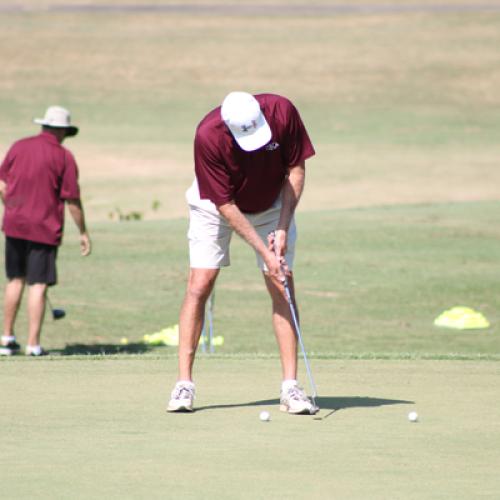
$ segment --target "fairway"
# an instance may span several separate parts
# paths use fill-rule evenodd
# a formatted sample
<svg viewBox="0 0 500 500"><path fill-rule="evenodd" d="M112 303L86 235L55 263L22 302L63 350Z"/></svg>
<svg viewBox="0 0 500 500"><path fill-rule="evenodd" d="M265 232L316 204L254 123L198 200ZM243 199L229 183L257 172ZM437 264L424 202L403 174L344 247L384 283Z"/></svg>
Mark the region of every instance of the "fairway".
<svg viewBox="0 0 500 500"><path fill-rule="evenodd" d="M58 258L59 283L49 293L53 306L66 310L66 318L54 322L47 312L41 342L51 355L44 359L0 358L0 499L232 499L445 500L498 499L500 490L500 250L500 113L500 2L353 0L345 3L322 0L191 1L155 0L4 0L0 6L0 157L15 140L39 132L31 120L56 103L69 108L80 135L65 142L77 160L93 252L89 259L80 258L77 233L69 216ZM271 307L253 252L238 237L233 238L230 267L222 271L215 288L214 334L225 339L213 355L200 354L195 367L197 395L194 414L167 414L165 409L176 375L176 347L147 345L144 336L177 324L188 272L186 191L193 178L193 135L198 122L232 90L283 94L296 104L318 154L307 162L306 187L297 211L298 237L294 274L303 333L319 395L319 416L295 417L279 412L280 363L271 323ZM434 318L453 306L469 306L483 313L491 324L486 330L462 330L435 327ZM28 327L25 296L16 323L16 336L24 349ZM299 381L310 392L301 358ZM271 422L259 421L262 409L271 412ZM419 422L409 422L408 412L418 411Z"/></svg>
<svg viewBox="0 0 500 500"><path fill-rule="evenodd" d="M0 420L2 448L2 498L254 498L268 498L435 499L497 498L500 421L497 390L500 380L500 364L488 362L408 361L353 361L313 360L322 409L317 418L281 414L277 407L279 376L276 359L222 358L200 360L197 370L198 411L193 414L167 414L164 409L175 371L175 360L120 357L116 359L45 360L35 363L16 360L2 364L3 404ZM418 412L420 419L417 423L408 422L407 415L412 409ZM260 422L259 411L270 410L271 422Z"/></svg>

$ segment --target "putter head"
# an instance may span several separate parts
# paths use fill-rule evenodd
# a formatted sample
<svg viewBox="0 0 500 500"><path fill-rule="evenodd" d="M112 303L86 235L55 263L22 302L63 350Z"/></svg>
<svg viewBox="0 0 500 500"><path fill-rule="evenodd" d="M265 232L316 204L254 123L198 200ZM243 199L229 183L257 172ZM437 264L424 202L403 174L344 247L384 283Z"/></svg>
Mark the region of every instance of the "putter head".
<svg viewBox="0 0 500 500"><path fill-rule="evenodd" d="M58 320L64 318L66 314L66 312L62 309L53 309L52 312L53 318L54 320Z"/></svg>
<svg viewBox="0 0 500 500"><path fill-rule="evenodd" d="M318 405L313 404L313 405L310 410L310 415L314 415L318 413L320 409Z"/></svg>

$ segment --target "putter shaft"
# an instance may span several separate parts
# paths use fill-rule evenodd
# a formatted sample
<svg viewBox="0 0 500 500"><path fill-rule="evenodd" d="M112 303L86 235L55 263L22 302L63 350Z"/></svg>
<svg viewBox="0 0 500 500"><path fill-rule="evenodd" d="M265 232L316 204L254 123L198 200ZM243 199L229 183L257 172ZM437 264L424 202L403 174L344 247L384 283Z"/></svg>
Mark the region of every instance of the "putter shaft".
<svg viewBox="0 0 500 500"><path fill-rule="evenodd" d="M311 398L314 406L317 407L315 399L317 396L317 391L315 382L313 377L303 340L296 310L294 305L289 287L287 278L282 267L283 276L284 276L283 282L286 298L289 305L292 318L297 338L299 342L309 382L311 389Z"/></svg>

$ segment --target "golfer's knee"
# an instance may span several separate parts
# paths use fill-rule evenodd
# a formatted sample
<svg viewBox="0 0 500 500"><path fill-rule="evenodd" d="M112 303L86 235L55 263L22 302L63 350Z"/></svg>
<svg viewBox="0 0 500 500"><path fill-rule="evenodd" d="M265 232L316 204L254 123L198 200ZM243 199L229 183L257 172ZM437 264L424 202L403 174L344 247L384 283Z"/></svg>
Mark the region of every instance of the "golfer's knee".
<svg viewBox="0 0 500 500"><path fill-rule="evenodd" d="M21 277L14 277L16 278L11 278L7 280L6 287L10 289L16 289L23 288L25 284L25 278Z"/></svg>
<svg viewBox="0 0 500 500"><path fill-rule="evenodd" d="M207 281L198 281L194 282L190 281L188 285L186 293L187 297L191 300L197 302L206 302L211 292L213 286L213 282Z"/></svg>

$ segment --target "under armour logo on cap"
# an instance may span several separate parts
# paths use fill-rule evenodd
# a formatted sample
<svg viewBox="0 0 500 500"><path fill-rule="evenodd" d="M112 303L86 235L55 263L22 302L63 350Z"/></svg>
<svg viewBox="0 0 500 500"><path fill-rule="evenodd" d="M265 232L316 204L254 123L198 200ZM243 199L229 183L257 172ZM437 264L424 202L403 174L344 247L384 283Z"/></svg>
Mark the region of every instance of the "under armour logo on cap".
<svg viewBox="0 0 500 500"><path fill-rule="evenodd" d="M257 124L256 121L252 121L251 124L247 125L245 125L245 124L241 126L241 130L243 133L247 133L253 128L257 128Z"/></svg>

